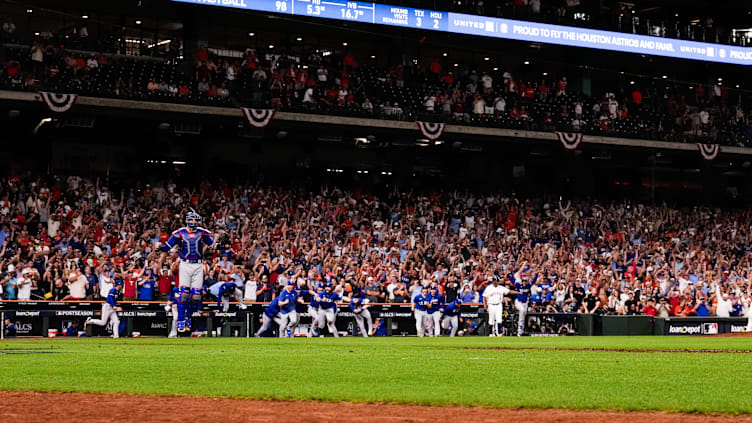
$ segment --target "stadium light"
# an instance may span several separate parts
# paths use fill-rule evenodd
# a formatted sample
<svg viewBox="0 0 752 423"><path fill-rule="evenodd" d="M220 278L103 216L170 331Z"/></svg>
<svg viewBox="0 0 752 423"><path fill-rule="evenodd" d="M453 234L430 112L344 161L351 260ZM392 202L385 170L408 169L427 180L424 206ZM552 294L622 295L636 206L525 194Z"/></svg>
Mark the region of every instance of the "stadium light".
<svg viewBox="0 0 752 423"><path fill-rule="evenodd" d="M142 21L140 20L136 20L135 23L137 25L141 25Z"/></svg>
<svg viewBox="0 0 752 423"><path fill-rule="evenodd" d="M271 49L275 48L274 47L274 45L270 44L268 48Z"/></svg>
<svg viewBox="0 0 752 423"><path fill-rule="evenodd" d="M172 164L175 165L184 165L187 163L184 161L173 161Z"/></svg>
<svg viewBox="0 0 752 423"><path fill-rule="evenodd" d="M528 61L524 61L525 66L526 65L529 65L531 63Z"/></svg>
<svg viewBox="0 0 752 423"><path fill-rule="evenodd" d="M86 20L87 19L90 17L87 15L82 15L82 19Z"/></svg>
<svg viewBox="0 0 752 423"><path fill-rule="evenodd" d="M498 71L499 68L498 67L494 67L493 69L494 71Z"/></svg>
<svg viewBox="0 0 752 423"><path fill-rule="evenodd" d="M302 37L297 37L296 41L297 40L299 42L301 42L303 40Z"/></svg>
<svg viewBox="0 0 752 423"><path fill-rule="evenodd" d="M35 32L34 34L35 36L39 36L41 34L39 32Z"/></svg>
<svg viewBox="0 0 752 423"><path fill-rule="evenodd" d="M152 48L156 46L159 46L167 44L171 42L171 40L164 40L155 44L151 44L146 47L151 48Z"/></svg>
<svg viewBox="0 0 752 423"><path fill-rule="evenodd" d="M29 14L33 13L33 9L28 9L25 11Z"/></svg>
<svg viewBox="0 0 752 423"><path fill-rule="evenodd" d="M667 75L663 75L662 78L663 79L667 79L668 78Z"/></svg>
<svg viewBox="0 0 752 423"><path fill-rule="evenodd" d="M720 83L723 79L722 77L718 77L717 79Z"/></svg>
<svg viewBox="0 0 752 423"><path fill-rule="evenodd" d="M343 42L342 45L344 46L348 46L348 43L347 42Z"/></svg>
<svg viewBox="0 0 752 423"><path fill-rule="evenodd" d="M250 32L248 33L249 37L254 37L255 35L255 33L254 32Z"/></svg>
<svg viewBox="0 0 752 423"><path fill-rule="evenodd" d="M484 61L488 61L491 59L488 57L484 57Z"/></svg>
<svg viewBox="0 0 752 423"><path fill-rule="evenodd" d="M372 58L370 59L374 59L377 57L374 55L369 56Z"/></svg>
<svg viewBox="0 0 752 423"><path fill-rule="evenodd" d="M445 51L442 55L443 57L447 57L448 55Z"/></svg>
<svg viewBox="0 0 752 423"><path fill-rule="evenodd" d="M548 76L548 73L547 72L543 72L542 75L544 76Z"/></svg>

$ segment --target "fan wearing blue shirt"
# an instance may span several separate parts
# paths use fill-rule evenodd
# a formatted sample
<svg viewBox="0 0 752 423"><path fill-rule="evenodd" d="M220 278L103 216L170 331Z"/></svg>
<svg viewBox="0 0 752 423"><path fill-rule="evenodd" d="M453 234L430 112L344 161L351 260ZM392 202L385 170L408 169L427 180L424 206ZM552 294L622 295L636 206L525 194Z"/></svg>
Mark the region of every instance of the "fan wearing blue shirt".
<svg viewBox="0 0 752 423"><path fill-rule="evenodd" d="M138 282L139 290L139 300L146 301L152 301L154 289L156 284L153 273L152 269L147 269L144 273L144 278Z"/></svg>

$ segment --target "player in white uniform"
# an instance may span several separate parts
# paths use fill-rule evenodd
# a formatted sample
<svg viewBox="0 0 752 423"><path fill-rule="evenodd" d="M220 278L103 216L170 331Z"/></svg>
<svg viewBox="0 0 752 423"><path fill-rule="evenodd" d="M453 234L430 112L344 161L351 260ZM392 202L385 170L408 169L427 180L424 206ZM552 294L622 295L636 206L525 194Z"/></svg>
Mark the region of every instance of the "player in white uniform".
<svg viewBox="0 0 752 423"><path fill-rule="evenodd" d="M490 337L500 336L498 328L502 322L503 310L503 295L516 294L517 292L509 289L505 286L499 285L499 281L497 277L492 277L492 284L487 286L483 293L483 301L484 307L487 311L489 316L489 324L491 327Z"/></svg>

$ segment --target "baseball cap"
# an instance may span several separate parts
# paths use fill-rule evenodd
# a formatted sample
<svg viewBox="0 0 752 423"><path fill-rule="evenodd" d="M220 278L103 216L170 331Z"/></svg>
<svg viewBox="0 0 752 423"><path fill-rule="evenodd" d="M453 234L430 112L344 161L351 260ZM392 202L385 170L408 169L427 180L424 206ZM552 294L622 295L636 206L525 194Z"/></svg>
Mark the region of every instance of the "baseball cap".
<svg viewBox="0 0 752 423"><path fill-rule="evenodd" d="M294 285L295 283L294 281L290 280L288 280L287 283L287 285Z"/></svg>
<svg viewBox="0 0 752 423"><path fill-rule="evenodd" d="M114 282L114 286L121 286L123 285L123 281L120 279L116 279Z"/></svg>

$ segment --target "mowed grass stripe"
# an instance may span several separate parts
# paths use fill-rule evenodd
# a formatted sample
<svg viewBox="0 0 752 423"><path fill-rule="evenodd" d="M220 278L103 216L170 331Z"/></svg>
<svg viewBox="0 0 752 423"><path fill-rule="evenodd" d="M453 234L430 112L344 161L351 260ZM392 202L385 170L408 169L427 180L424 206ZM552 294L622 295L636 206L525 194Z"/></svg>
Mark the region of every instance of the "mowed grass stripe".
<svg viewBox="0 0 752 423"><path fill-rule="evenodd" d="M21 390L142 393L164 395L175 394L273 399L471 405L510 407L676 411L707 413L752 413L752 386L748 383L752 362L752 354L717 353L576 351L571 348L671 350L680 349L752 350L752 340L743 338L465 338L423 339L411 338L271 339L92 339L4 342L0 348L51 349L58 354L1 354L0 390ZM542 350L493 350L488 347L523 348L546 348ZM557 351L550 348L569 348Z"/></svg>

